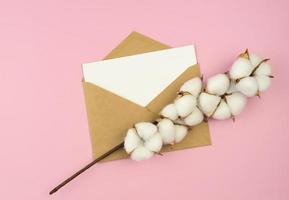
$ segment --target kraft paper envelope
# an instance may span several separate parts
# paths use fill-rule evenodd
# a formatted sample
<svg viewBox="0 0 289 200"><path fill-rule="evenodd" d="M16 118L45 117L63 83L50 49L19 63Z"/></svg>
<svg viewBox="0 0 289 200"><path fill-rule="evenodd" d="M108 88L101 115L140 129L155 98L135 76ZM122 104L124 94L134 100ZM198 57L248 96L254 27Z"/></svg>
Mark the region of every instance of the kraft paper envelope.
<svg viewBox="0 0 289 200"><path fill-rule="evenodd" d="M171 49L170 51L168 46L135 32L133 32L112 51L105 59L111 59L107 61L83 64L84 74L87 79L91 80L95 77L88 77L92 74L100 76L97 83L83 81L83 86L92 146L93 158L98 157L123 141L128 128L132 127L135 123L143 121L153 121L157 118L160 111L164 106L173 101L181 85L187 80L193 77L200 75L199 67L194 60L190 61L195 64L192 66L187 66L184 71L181 67L187 63L183 60L188 60L186 53L190 52L190 46ZM169 56L182 57L179 55L184 55L183 59L179 59L181 69L173 69L179 74L174 80L172 74L174 71L169 71L170 67L166 66L168 70L157 74L161 78L160 84L156 85L156 89L152 91L143 86L141 81L135 80L135 84L131 83L134 87L128 84L136 77L131 77L127 76L130 80L126 83L114 84L112 77L123 76L121 71L122 67L127 67L133 64L133 59L137 62L142 61L143 57L148 61L153 60L153 62L158 61L156 58L161 58L164 54ZM211 144L208 125L207 123L203 123L194 127L183 141L173 146L166 146L161 150L164 152L209 145ZM122 148L105 159L106 160L113 160L127 158L128 156ZM151 77L151 82L146 70L141 71L140 67L140 73L148 76L147 80L148 88L151 88L156 81L155 73ZM93 71L100 65L108 68L103 68L102 71ZM111 76L103 79L101 76L107 74ZM122 63L119 69L114 67L119 63ZM144 93L139 92L138 86L141 86L140 90ZM138 95L131 95L134 91ZM156 68L165 66L153 66ZM129 68L136 74L133 68ZM122 87L126 86L125 91ZM176 52L182 54L173 54ZM169 84L164 81L170 81ZM136 54L142 55L132 56Z"/></svg>

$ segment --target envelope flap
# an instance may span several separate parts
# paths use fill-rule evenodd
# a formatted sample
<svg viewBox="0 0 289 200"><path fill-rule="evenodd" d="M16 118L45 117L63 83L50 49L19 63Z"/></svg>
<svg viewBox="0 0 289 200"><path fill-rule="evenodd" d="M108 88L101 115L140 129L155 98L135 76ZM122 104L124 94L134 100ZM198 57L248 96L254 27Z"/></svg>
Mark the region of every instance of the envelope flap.
<svg viewBox="0 0 289 200"><path fill-rule="evenodd" d="M127 37L116 47L103 59L109 59L121 57L145 53L155 51L171 48L168 45L164 44L153 39L145 36L137 32L133 32Z"/></svg>

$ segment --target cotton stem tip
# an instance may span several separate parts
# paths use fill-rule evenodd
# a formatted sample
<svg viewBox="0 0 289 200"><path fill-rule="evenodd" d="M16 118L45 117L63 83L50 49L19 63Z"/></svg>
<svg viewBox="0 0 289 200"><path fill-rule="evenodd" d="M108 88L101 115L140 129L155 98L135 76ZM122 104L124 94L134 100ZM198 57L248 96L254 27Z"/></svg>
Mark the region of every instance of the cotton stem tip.
<svg viewBox="0 0 289 200"><path fill-rule="evenodd" d="M239 56L239 57L249 59L249 52L247 48L245 51L246 52L241 53Z"/></svg>

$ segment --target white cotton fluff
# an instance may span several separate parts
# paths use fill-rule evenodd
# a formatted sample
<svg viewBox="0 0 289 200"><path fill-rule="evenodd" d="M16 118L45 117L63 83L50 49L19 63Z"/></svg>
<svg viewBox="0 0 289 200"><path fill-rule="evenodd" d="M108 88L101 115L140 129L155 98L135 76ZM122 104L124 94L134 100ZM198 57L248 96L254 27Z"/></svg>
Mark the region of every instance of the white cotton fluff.
<svg viewBox="0 0 289 200"><path fill-rule="evenodd" d="M196 77L187 81L181 86L180 91L181 92L187 92L194 96L198 96L202 89L202 81L200 77Z"/></svg>
<svg viewBox="0 0 289 200"><path fill-rule="evenodd" d="M153 124L149 122L139 122L141 123L136 123L135 126L136 130L138 134L142 139L146 140L153 136L157 131L157 129L156 125Z"/></svg>
<svg viewBox="0 0 289 200"><path fill-rule="evenodd" d="M188 128L184 126L180 125L175 125L175 143L178 143L184 139L188 132Z"/></svg>
<svg viewBox="0 0 289 200"><path fill-rule="evenodd" d="M138 145L142 143L142 142L139 136L138 136L136 131L135 128L130 128L128 131L126 136L124 140L124 146L125 150L127 153L131 153Z"/></svg>
<svg viewBox="0 0 289 200"><path fill-rule="evenodd" d="M219 96L214 95L203 92L202 92L199 97L198 104L199 102L199 107L202 111L207 117L211 116L217 107L221 99Z"/></svg>
<svg viewBox="0 0 289 200"><path fill-rule="evenodd" d="M265 75L257 75L256 77L255 75L256 82L257 80L258 87L258 91L261 92L262 92L268 89L271 84L271 78Z"/></svg>
<svg viewBox="0 0 289 200"><path fill-rule="evenodd" d="M230 109L226 102L222 99L220 103L212 116L212 118L219 120L223 120L231 118L231 114Z"/></svg>
<svg viewBox="0 0 289 200"><path fill-rule="evenodd" d="M257 95L258 89L258 85L256 79L253 77L247 77L240 79L240 81L236 84L236 88L245 95L249 97L252 97Z"/></svg>
<svg viewBox="0 0 289 200"><path fill-rule="evenodd" d="M197 104L196 97L195 97L191 95L185 95L181 97L180 98L175 100L174 104L176 108L177 112L180 117L185 117L189 115L192 112L196 105Z"/></svg>
<svg viewBox="0 0 289 200"><path fill-rule="evenodd" d="M259 65L262 61L262 58L261 58L255 54L251 53L249 53L249 60L251 61L253 68L254 68Z"/></svg>
<svg viewBox="0 0 289 200"><path fill-rule="evenodd" d="M237 89L234 81L232 81L231 80L230 85L226 93L229 94L236 92L238 92L238 89Z"/></svg>
<svg viewBox="0 0 289 200"><path fill-rule="evenodd" d="M264 63L260 64L254 73L254 75L265 75L270 76L272 72L271 65L270 65L266 62L262 62Z"/></svg>
<svg viewBox="0 0 289 200"><path fill-rule="evenodd" d="M248 59L244 58L238 58L233 64L229 72L230 78L235 80L238 79L249 76L251 73L253 69L252 63Z"/></svg>
<svg viewBox="0 0 289 200"><path fill-rule="evenodd" d="M167 119L161 119L163 120L159 121L157 125L159 129L159 132L162 138L163 144L174 144L175 136L175 126L171 120Z"/></svg>
<svg viewBox="0 0 289 200"><path fill-rule="evenodd" d="M163 108L160 113L160 115L166 118L173 120L173 121L177 119L178 118L178 114L176 108L174 104L169 104Z"/></svg>
<svg viewBox="0 0 289 200"><path fill-rule="evenodd" d="M138 123L134 126L137 128L130 128L128 131L126 136L124 140L124 148L127 153L130 154L131 158L132 159L137 161L144 160L148 159L153 156L153 154L158 152L161 150L162 146L162 140L161 136L157 131L156 133L157 128L154 124L147 122L140 122L142 123Z"/></svg>
<svg viewBox="0 0 289 200"><path fill-rule="evenodd" d="M190 126L194 126L201 123L203 121L204 117L203 113L196 107L192 112L191 114L190 114L183 120L186 125Z"/></svg>
<svg viewBox="0 0 289 200"><path fill-rule="evenodd" d="M151 151L155 152L159 152L161 150L162 146L162 139L160 134L156 134L153 136L144 143L145 148L146 148Z"/></svg>
<svg viewBox="0 0 289 200"><path fill-rule="evenodd" d="M230 81L227 75L223 74L218 74L211 77L207 80L206 91L211 94L222 95L227 91L230 85Z"/></svg>
<svg viewBox="0 0 289 200"><path fill-rule="evenodd" d="M227 104L229 107L232 115L235 116L239 115L245 107L247 102L247 97L241 93L239 92L235 92L230 95L226 95L226 100Z"/></svg>
<svg viewBox="0 0 289 200"><path fill-rule="evenodd" d="M139 145L131 154L131 159L136 161L140 161L150 159L154 154L153 152L146 148L142 145Z"/></svg>

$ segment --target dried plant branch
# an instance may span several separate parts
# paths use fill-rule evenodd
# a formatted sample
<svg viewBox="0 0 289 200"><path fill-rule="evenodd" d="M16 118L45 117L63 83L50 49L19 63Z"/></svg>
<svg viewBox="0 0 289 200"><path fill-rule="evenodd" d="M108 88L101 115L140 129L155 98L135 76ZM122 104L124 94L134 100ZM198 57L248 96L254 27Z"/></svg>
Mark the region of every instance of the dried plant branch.
<svg viewBox="0 0 289 200"><path fill-rule="evenodd" d="M91 167L108 156L120 149L123 148L124 144L124 142L121 143L111 149L107 152L102 155L94 160L78 171L61 183L48 193L51 195L56 192L61 188L78 176Z"/></svg>

